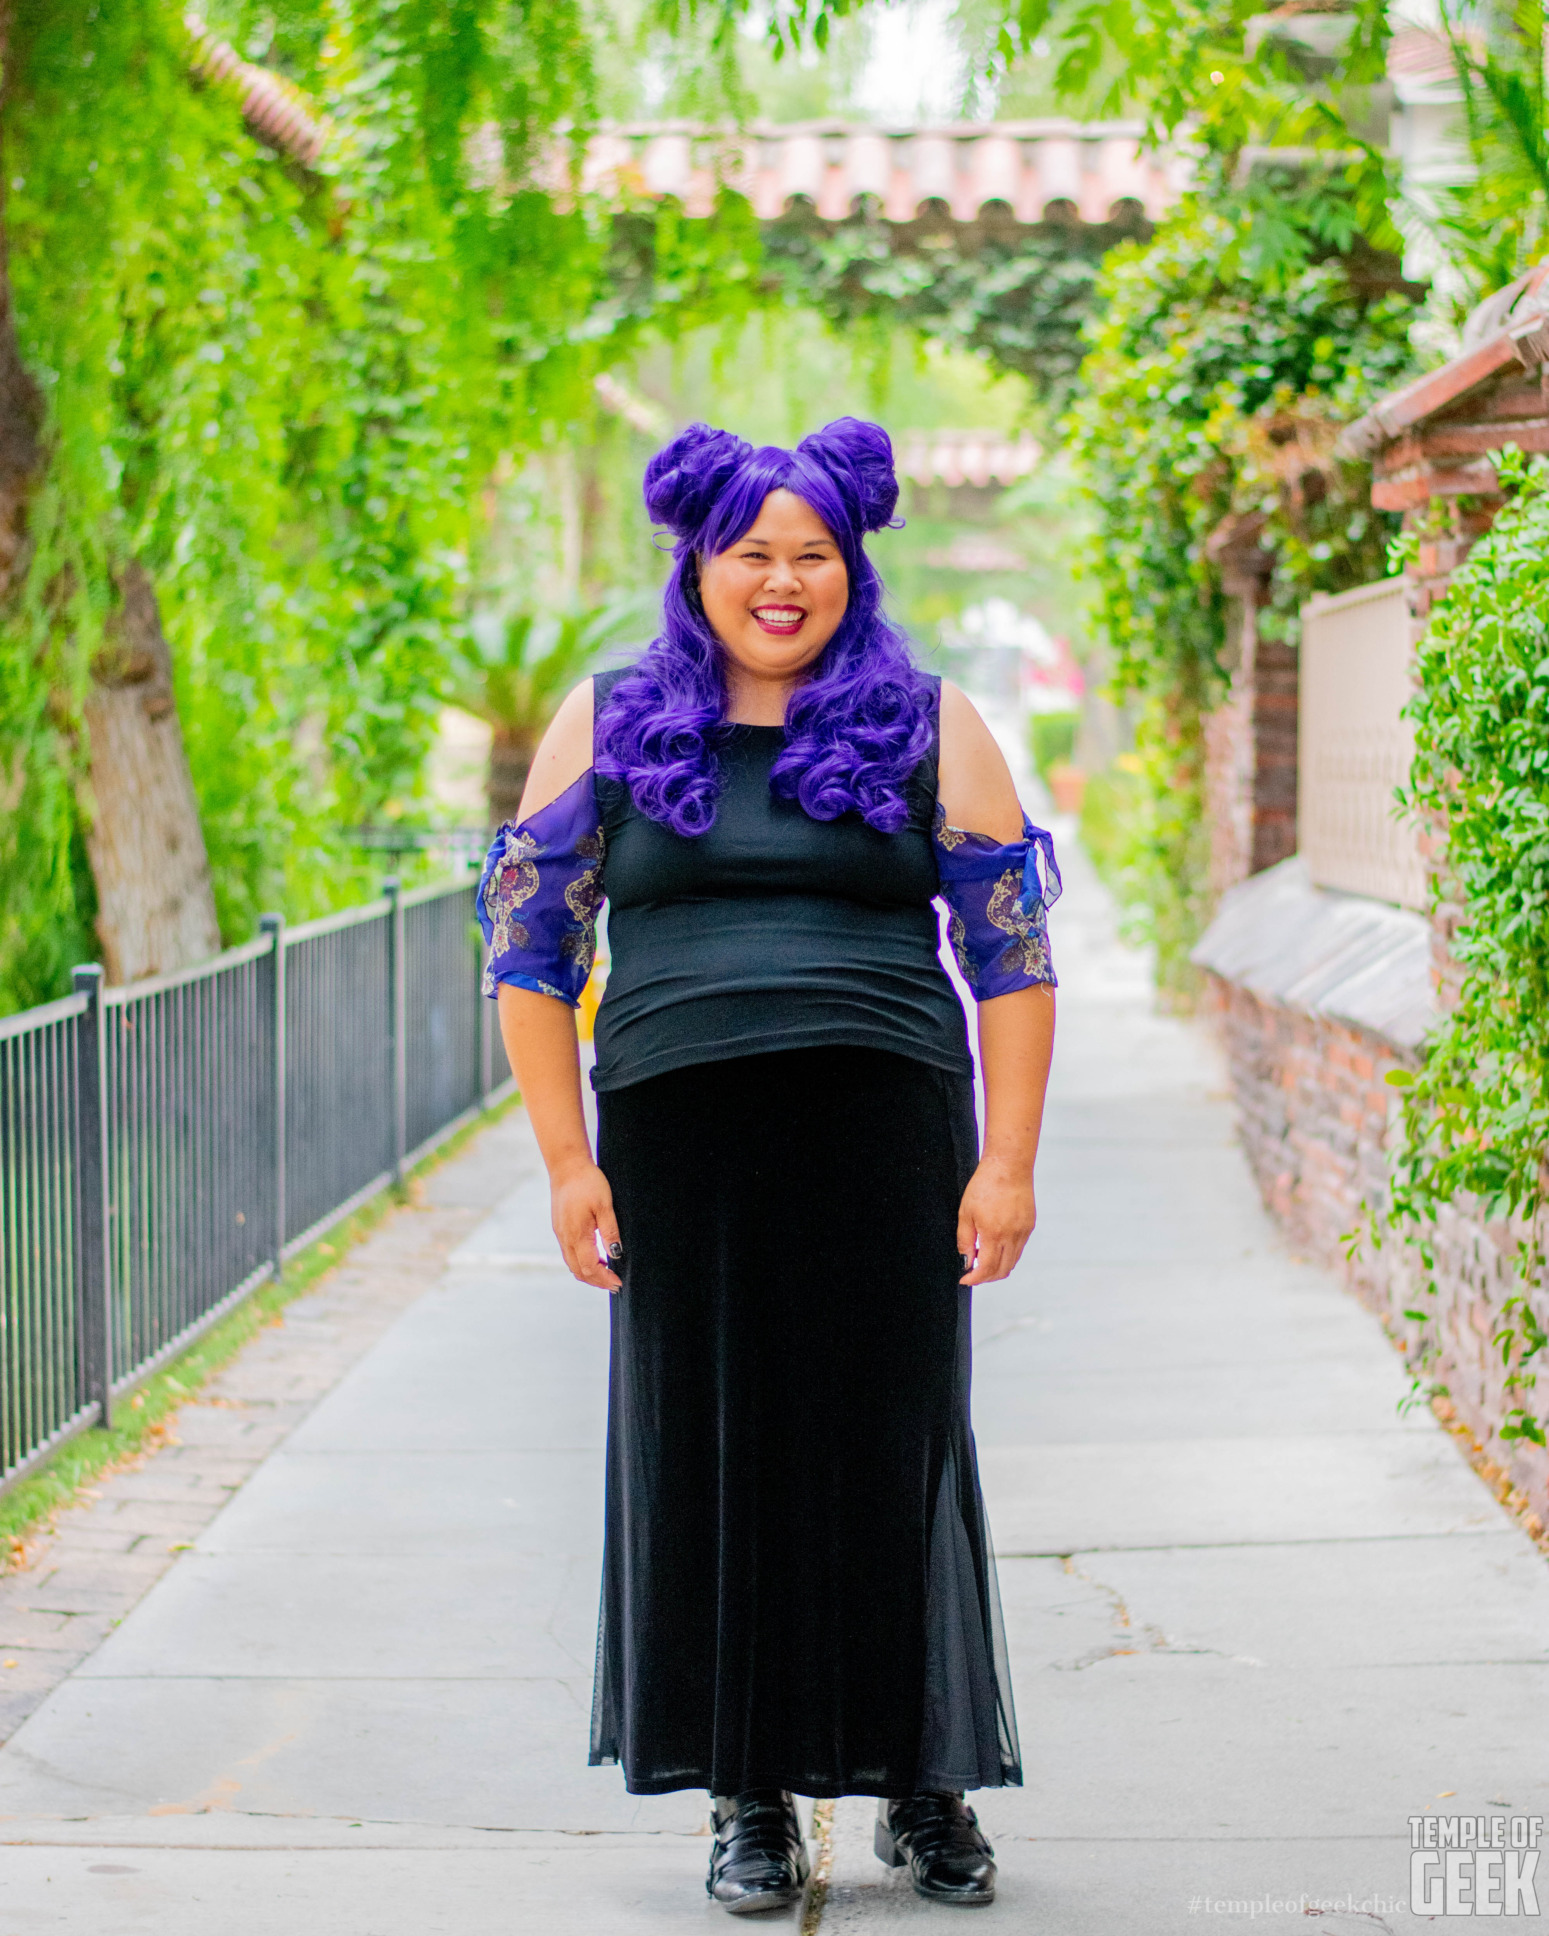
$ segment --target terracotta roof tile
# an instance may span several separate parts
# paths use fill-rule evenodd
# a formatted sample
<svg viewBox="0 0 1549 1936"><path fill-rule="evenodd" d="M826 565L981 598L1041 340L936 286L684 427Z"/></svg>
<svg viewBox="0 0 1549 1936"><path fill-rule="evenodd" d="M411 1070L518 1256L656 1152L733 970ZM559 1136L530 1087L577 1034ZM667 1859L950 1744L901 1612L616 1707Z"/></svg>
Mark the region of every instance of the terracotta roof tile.
<svg viewBox="0 0 1549 1936"><path fill-rule="evenodd" d="M1388 396L1343 431L1335 448L1348 457L1370 456L1409 429L1428 420L1506 368L1536 369L1549 364L1549 263L1543 263L1481 304L1464 328L1464 350L1448 362Z"/></svg>
<svg viewBox="0 0 1549 1936"><path fill-rule="evenodd" d="M1144 152L1139 123L1080 124L1066 119L912 127L882 127L834 122L795 124L755 123L744 131L718 130L687 122L644 123L600 128L588 145L578 181L583 192L650 199L675 196L690 214L707 214L722 183L747 195L760 219L775 219L802 197L826 220L843 220L862 196L875 197L886 220L912 223L927 203L942 202L956 221L972 221L990 205L1002 205L1019 223L1032 224L1073 212L1083 222L1100 225L1114 219L1120 203L1137 202L1149 219L1156 220L1188 185L1188 157ZM569 187L568 170L554 165L552 188Z"/></svg>
<svg viewBox="0 0 1549 1936"><path fill-rule="evenodd" d="M233 82L241 91L242 114L253 134L309 168L319 160L326 142L326 124L312 110L307 97L300 89L268 69L243 60L230 45L209 32L202 20L191 12L184 20L195 42L194 70L212 80Z"/></svg>

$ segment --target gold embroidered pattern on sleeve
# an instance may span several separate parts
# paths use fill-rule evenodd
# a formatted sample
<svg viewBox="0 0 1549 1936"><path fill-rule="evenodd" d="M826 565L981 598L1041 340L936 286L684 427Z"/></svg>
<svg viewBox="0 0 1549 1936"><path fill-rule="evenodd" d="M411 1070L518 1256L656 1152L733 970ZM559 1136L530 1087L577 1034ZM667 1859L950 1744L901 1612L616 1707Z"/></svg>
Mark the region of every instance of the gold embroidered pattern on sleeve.
<svg viewBox="0 0 1549 1936"><path fill-rule="evenodd" d="M531 835L507 828L502 854L492 869L485 890L485 904L493 929L484 979L485 993L494 994L493 961L514 948L528 948L530 938L524 925L516 918L518 910L537 893L541 881L533 858L539 847Z"/></svg>
<svg viewBox="0 0 1549 1936"><path fill-rule="evenodd" d="M561 937L560 948L564 958L575 962L583 976L589 975L595 958L597 918L604 897L601 882L605 842L604 829L599 825L595 834L578 841L576 851L578 857L593 863L564 889L565 904L578 926Z"/></svg>
<svg viewBox="0 0 1549 1936"><path fill-rule="evenodd" d="M1008 869L994 884L986 910L989 921L1012 939L995 966L1001 973L1020 972L1036 980L1049 980L1051 972L1050 956L1041 905L1033 916L1028 914L1018 905L1023 881L1020 872Z"/></svg>

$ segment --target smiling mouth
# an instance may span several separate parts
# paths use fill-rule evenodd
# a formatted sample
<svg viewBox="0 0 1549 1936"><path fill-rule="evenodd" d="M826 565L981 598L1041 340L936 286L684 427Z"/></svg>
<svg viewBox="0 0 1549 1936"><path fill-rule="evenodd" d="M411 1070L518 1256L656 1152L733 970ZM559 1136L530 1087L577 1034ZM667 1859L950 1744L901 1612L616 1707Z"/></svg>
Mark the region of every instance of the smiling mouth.
<svg viewBox="0 0 1549 1936"><path fill-rule="evenodd" d="M800 631L808 614L803 608L780 605L769 605L753 609L752 615L763 631L774 636L791 636Z"/></svg>

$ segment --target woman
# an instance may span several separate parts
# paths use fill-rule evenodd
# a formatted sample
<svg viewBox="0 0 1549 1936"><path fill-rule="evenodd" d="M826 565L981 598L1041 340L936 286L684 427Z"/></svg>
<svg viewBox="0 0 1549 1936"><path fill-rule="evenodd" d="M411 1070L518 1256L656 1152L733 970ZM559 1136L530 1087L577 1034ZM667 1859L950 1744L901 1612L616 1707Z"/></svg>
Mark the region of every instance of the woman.
<svg viewBox="0 0 1549 1936"><path fill-rule="evenodd" d="M735 1913L786 1906L801 1895L808 1864L791 1794L878 1796L877 1852L930 1897L969 1904L993 1899L995 1862L963 1791L1022 1779L968 1407L970 1287L1007 1276L1035 1224L1033 1173L1055 1013L1043 911L1059 889L1048 836L1027 824L995 741L963 694L920 673L881 608L881 586L861 539L891 522L898 495L889 441L879 427L842 419L786 453L695 425L647 466L647 510L677 538L661 633L636 664L571 692L537 754L517 822L496 835L479 894L504 1038L551 1178L554 1227L573 1275L613 1293L605 1556L590 1760L622 1763L631 1793L705 1786L712 1794L711 1896ZM612 971L596 1021L598 1152L587 1144L572 1012L591 969L597 908L608 898ZM938 957L937 895L949 902L951 945L976 998L986 1109L985 1150L978 1155L965 1015Z"/></svg>

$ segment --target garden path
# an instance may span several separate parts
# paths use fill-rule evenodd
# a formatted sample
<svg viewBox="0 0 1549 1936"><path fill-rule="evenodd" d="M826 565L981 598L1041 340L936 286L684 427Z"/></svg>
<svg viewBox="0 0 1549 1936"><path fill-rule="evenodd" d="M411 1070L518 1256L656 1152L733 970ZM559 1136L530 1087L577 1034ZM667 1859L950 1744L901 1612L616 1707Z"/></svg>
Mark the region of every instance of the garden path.
<svg viewBox="0 0 1549 1936"><path fill-rule="evenodd" d="M1407 1927L1408 1816L1431 1811L1547 1813L1549 1572L1425 1413L1398 1416L1402 1369L1372 1318L1276 1239L1237 1154L1214 1060L1196 1030L1150 1014L1143 960L1116 943L1108 900L1075 854L1052 931L1065 988L1037 1236L1013 1279L978 1296L977 1427L1014 1663L1028 1786L979 1798L1002 1861L1002 1895L974 1926L1069 1936L1170 1936L1254 1902L1349 1904L1316 1919L1325 1934ZM532 1139L517 1114L429 1179L428 1206L460 1240L423 1260L424 1288L325 1390L137 1604L0 1749L0 1936L96 1928L121 1936L561 1936L726 1928L703 1898L703 1797L628 1798L616 1772L584 1766L600 1530L607 1310L557 1271ZM822 1936L865 1936L957 1920L917 1899L869 1854L869 1803L839 1803ZM304 1354L319 1308L307 1298L261 1349Z"/></svg>

